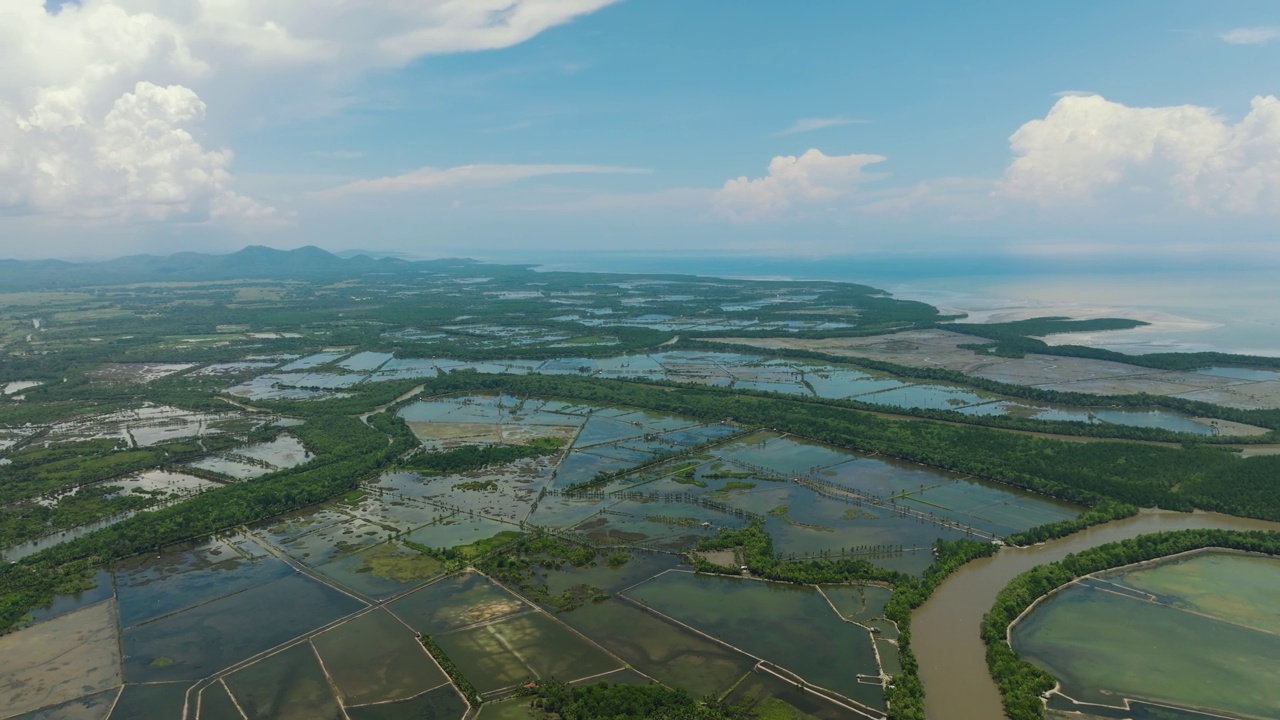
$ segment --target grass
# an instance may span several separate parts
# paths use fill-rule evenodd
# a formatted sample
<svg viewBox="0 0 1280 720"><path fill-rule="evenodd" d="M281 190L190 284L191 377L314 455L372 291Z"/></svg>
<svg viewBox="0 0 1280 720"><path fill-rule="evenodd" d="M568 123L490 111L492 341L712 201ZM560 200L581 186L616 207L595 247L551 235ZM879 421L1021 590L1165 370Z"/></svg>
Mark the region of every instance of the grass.
<svg viewBox="0 0 1280 720"><path fill-rule="evenodd" d="M387 579L404 584L417 580L425 580L443 572L445 568L443 563L435 558L413 550L403 549L391 544L384 544L370 550L364 554L362 567L357 572L368 573L376 577Z"/></svg>
<svg viewBox="0 0 1280 720"><path fill-rule="evenodd" d="M367 495L366 491L358 490L353 490L339 497L336 501L339 504L351 506L359 504Z"/></svg>
<svg viewBox="0 0 1280 720"><path fill-rule="evenodd" d="M753 708L757 720L801 720L806 716L798 710L784 701L777 698L770 698L758 704Z"/></svg>
<svg viewBox="0 0 1280 720"><path fill-rule="evenodd" d="M471 559L485 554L491 550L519 538L523 534L517 531L501 531L492 537L484 539L465 545L459 546L453 549Z"/></svg>

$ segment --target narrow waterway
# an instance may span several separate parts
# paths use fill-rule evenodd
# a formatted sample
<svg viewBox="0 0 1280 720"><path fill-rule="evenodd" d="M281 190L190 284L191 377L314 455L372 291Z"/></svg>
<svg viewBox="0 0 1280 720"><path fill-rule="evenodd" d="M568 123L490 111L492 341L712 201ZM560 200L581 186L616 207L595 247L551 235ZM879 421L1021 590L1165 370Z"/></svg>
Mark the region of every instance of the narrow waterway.
<svg viewBox="0 0 1280 720"><path fill-rule="evenodd" d="M929 600L913 616L911 641L926 693L927 720L995 720L1004 717L998 692L987 671L985 652L979 633L982 616L991 606L1000 590L1019 574L1035 566L1059 560L1069 554L1107 543L1150 533L1186 529L1280 530L1280 523L1260 521L1212 513L1180 513L1150 510L1137 516L1093 528L1059 540L1028 548L1004 548L994 556L969 563L943 583Z"/></svg>

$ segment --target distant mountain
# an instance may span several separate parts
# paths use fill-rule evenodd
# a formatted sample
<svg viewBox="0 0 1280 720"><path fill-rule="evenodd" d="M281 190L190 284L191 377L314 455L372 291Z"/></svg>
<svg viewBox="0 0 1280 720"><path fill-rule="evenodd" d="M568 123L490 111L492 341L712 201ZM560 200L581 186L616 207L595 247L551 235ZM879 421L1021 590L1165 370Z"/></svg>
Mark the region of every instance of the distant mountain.
<svg viewBox="0 0 1280 720"><path fill-rule="evenodd" d="M0 287L10 290L20 290L79 287L137 282L204 281L243 279L293 279L306 280L348 277L370 273L387 274L436 270L446 272L466 265L469 261L445 260L414 262L390 257L374 258L364 255L343 258L317 247L309 246L287 251L261 246L250 246L231 254L219 255L185 252L166 256L138 255L99 262L73 263L55 260L24 261L0 260Z"/></svg>
<svg viewBox="0 0 1280 720"><path fill-rule="evenodd" d="M381 251L357 249L348 249L333 252L333 254L341 258L346 259L362 256L366 256L375 259L392 258L406 260L412 260L415 256L410 253L395 251Z"/></svg>

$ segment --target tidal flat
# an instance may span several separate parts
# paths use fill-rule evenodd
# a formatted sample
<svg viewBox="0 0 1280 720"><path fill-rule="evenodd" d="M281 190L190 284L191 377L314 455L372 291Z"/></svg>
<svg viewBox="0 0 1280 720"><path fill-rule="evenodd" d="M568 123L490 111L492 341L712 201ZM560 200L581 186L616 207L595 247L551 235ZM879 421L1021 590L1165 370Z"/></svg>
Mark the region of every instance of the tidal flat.
<svg viewBox="0 0 1280 720"><path fill-rule="evenodd" d="M121 679L121 667L114 601L109 600L29 627L20 632L0 637L0 706L15 714L59 704L119 686Z"/></svg>

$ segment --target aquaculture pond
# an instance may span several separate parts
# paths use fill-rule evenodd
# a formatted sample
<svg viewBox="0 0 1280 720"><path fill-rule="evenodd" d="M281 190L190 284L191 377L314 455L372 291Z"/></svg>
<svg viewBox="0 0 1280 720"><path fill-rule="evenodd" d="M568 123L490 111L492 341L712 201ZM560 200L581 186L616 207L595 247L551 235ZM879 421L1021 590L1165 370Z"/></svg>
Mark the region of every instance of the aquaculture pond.
<svg viewBox="0 0 1280 720"><path fill-rule="evenodd" d="M468 704L417 635L424 635L486 700L500 701L480 717L520 717L524 708L505 699L529 680L659 682L743 701L750 696L769 717L854 718L885 714L884 684L900 670L896 627L882 617L889 590L873 586L800 587L689 573L682 554L724 529L762 522L782 558L858 557L886 567L918 574L928 565L936 538L988 539L1077 514L1081 509L990 483L780 434L628 408L477 393L409 402L399 411L427 452L478 446L540 444L548 453L455 473L393 468L341 497L196 544L171 547L120 562L98 577L99 588L59 600L26 628L0 640L8 685L0 685L0 701L22 713L87 712L104 704L140 717L236 718L242 716L370 719L412 717L462 718ZM536 558L515 576L488 568L507 585L461 565L490 558L531 527L595 547L595 560L577 565L555 557ZM271 443L250 444L207 458L196 467L253 483L252 475L309 459L295 435L283 434ZM744 358L665 354L651 359L654 367L689 365L682 373L743 367L732 382L789 383L795 371L779 363L741 364ZM394 359L354 356L348 366L391 368ZM169 473L138 481L182 483L187 476Z"/></svg>
<svg viewBox="0 0 1280 720"><path fill-rule="evenodd" d="M687 508L669 513L668 518L685 524L692 539L700 531L739 526L753 518L762 520L774 541L774 550L787 558L860 556L887 567L916 574L932 562L931 545L937 539L980 538L991 539L1076 516L1083 508L993 483L907 463L865 455L777 433L760 432L711 447L702 452L617 478L604 489L632 503L674 502ZM622 499L600 504L573 529L594 532L598 542L609 527L625 531L631 526L644 533L639 521L661 513L624 507Z"/></svg>
<svg viewBox="0 0 1280 720"><path fill-rule="evenodd" d="M870 708L884 710L882 674L871 632L844 619L816 588L671 571L626 591L626 595L667 616L824 689L832 691Z"/></svg>
<svg viewBox="0 0 1280 720"><path fill-rule="evenodd" d="M566 356L543 361L503 360L479 362L450 359L399 359L385 353L362 352L339 362L342 353L322 353L304 358L230 388L231 394L252 399L317 399L341 395L337 391L368 381L435 377L444 371L471 370L482 373L570 375L668 380L744 390L792 394L832 399L850 399L891 408L951 410L975 416L1004 415L1045 420L1114 424L1156 428L1197 435L1211 435L1219 431L1210 422L1162 409L1077 408L1034 404L951 385L914 381L827 363L776 358L751 354L681 350L642 355L623 355L601 359ZM1205 377L1230 378L1237 382L1249 381L1234 368L1204 370ZM654 327L681 328L660 322ZM1077 388L1065 383L1061 389L1069 391Z"/></svg>
<svg viewBox="0 0 1280 720"><path fill-rule="evenodd" d="M1038 605L1010 630L1014 648L1025 658L1047 669L1061 684L1052 705L1073 710L1077 702L1123 708L1128 700L1236 717L1265 718L1280 717L1280 622L1275 613L1275 599L1280 596L1280 559L1221 552L1206 552L1090 576L1066 587Z"/></svg>

